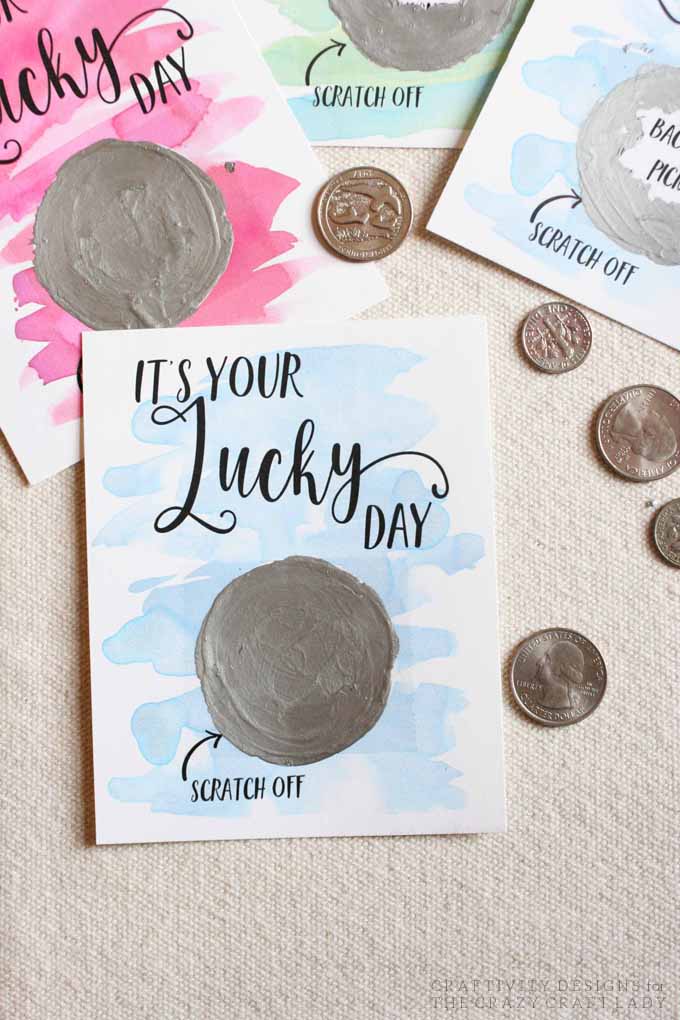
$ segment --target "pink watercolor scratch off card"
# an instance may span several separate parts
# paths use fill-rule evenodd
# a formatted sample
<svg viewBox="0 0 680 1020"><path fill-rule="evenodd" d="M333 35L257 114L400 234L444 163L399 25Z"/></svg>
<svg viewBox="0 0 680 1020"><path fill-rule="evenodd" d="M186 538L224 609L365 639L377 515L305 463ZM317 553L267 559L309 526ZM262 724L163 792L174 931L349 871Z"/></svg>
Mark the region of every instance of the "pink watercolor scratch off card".
<svg viewBox="0 0 680 1020"><path fill-rule="evenodd" d="M172 6L150 6L142 0L120 0L115 4L78 0L57 7L48 0L0 0L0 41L3 57L0 85L0 308L3 314L0 424L30 482L37 482L78 461L81 455L81 336L82 330L238 324L346 318L385 298L387 292L376 268L343 264L322 249L314 236L309 212L324 174L256 51L232 3L221 0L173 0Z"/></svg>

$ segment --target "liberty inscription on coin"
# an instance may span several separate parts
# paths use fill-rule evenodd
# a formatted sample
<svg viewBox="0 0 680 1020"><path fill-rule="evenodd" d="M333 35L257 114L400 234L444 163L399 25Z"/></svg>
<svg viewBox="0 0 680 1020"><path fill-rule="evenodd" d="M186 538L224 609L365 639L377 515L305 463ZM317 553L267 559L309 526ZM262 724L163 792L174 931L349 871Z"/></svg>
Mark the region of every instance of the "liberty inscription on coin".
<svg viewBox="0 0 680 1020"><path fill-rule="evenodd" d="M335 253L350 261L363 262L379 260L391 254L402 244L411 227L413 215L411 202L403 185L389 173L373 167L357 167L334 176L319 194L316 206L316 226L323 240Z"/></svg>
<svg viewBox="0 0 680 1020"><path fill-rule="evenodd" d="M549 374L563 374L574 370L584 362L591 350L593 335L589 321L581 311L573 305L562 302L554 302L541 306L529 315L523 326L522 341L525 353L534 366Z"/></svg>
<svg viewBox="0 0 680 1020"><path fill-rule="evenodd" d="M607 686L607 671L603 657L593 643L574 630L555 628L538 632L522 643L515 656L511 672L511 686L514 697L521 709L534 721L548 727L562 727L580 722L592 714L602 701Z"/></svg>

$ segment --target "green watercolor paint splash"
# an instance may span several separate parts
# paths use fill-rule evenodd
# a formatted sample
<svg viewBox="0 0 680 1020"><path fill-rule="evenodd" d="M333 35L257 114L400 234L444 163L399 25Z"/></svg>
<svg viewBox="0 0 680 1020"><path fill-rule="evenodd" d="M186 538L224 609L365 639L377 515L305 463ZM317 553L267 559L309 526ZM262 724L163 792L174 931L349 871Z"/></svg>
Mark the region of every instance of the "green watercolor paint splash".
<svg viewBox="0 0 680 1020"><path fill-rule="evenodd" d="M321 32L334 29L339 22L326 3L319 0L268 0L272 5L278 9L279 13L303 29L312 32Z"/></svg>

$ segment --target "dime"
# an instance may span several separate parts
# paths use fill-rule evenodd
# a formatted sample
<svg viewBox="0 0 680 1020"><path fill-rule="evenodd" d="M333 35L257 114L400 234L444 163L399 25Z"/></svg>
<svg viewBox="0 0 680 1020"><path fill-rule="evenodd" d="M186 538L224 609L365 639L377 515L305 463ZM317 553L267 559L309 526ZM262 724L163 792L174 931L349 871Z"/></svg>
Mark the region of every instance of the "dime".
<svg viewBox="0 0 680 1020"><path fill-rule="evenodd" d="M528 358L538 369L551 374L562 374L572 371L583 363L590 352L592 344L592 331L589 321L581 311L571 304L560 302L553 302L541 306L531 313L524 323L522 335L523 348Z"/></svg>
<svg viewBox="0 0 680 1020"><path fill-rule="evenodd" d="M654 533L656 545L661 555L672 565L680 568L680 499L675 499L662 508L656 519Z"/></svg>
<svg viewBox="0 0 680 1020"><path fill-rule="evenodd" d="M606 403L600 414L597 426L597 442L603 457L616 472L628 480L647 482L671 475L680 465L680 401L666 390L654 386L642 385L620 391L612 396Z"/></svg>
<svg viewBox="0 0 680 1020"><path fill-rule="evenodd" d="M511 673L511 683L513 694L518 704L529 717L544 726L555 727L567 726L582 721L598 707L604 695L607 682L607 670L600 652L587 638L572 630L555 628L535 633L522 644L514 657Z"/></svg>
<svg viewBox="0 0 680 1020"><path fill-rule="evenodd" d="M359 167L340 173L331 179L318 196L316 208L316 223L321 236L330 248L345 259L358 262L372 261L384 258L394 252L409 234L413 216L410 199L402 184L388 172L372 167Z"/></svg>

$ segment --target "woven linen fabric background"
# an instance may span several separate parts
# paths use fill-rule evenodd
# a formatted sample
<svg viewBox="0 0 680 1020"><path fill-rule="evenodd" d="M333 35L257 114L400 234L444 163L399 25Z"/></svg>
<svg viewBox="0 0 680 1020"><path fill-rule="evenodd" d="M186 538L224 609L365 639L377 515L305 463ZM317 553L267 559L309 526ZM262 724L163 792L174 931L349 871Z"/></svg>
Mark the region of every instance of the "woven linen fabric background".
<svg viewBox="0 0 680 1020"><path fill-rule="evenodd" d="M1 604L2 853L0 867L1 966L0 1017L15 1020L255 1020L424 1020L440 1016L507 1016L677 1019L680 1014L678 779L680 659L680 572L660 563L651 544L652 505L680 494L680 475L649 486L620 481L602 465L594 446L594 416L607 395L627 385L650 381L680 393L680 354L593 314L594 344L588 363L570 375L554 379L533 371L519 352L518 330L525 315L548 296L545 291L425 233L425 222L456 158L448 151L320 150L328 171L374 162L404 179L417 209L414 234L383 266L392 297L368 315L390 317L480 313L489 319L497 492L497 518L509 833L495 836L341 839L94 847L83 472L81 465L32 490L27 487L5 443L1 455ZM605 655L610 675L608 694L598 712L583 724L561 730L539 729L515 711L508 693L508 664L516 644L533 630L558 624L589 634ZM558 1000L542 998L533 1008L502 983L543 981ZM596 980L607 981L604 1005L574 990ZM632 982L652 982L649 1007Z"/></svg>

